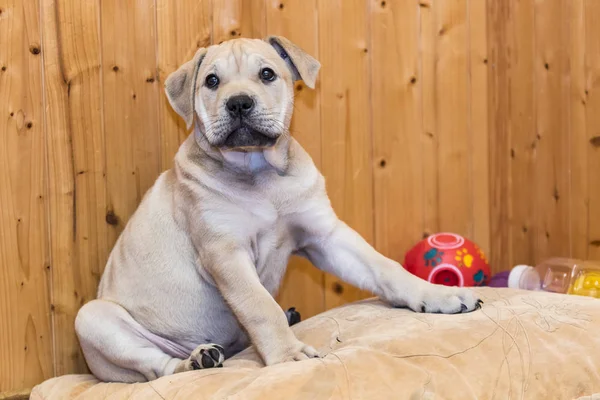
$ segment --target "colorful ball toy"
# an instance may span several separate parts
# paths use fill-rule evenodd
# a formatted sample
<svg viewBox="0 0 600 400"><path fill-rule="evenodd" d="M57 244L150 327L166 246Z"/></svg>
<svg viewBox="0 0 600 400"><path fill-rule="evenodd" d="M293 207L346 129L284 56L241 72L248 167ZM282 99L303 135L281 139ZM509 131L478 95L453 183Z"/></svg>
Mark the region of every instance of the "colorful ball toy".
<svg viewBox="0 0 600 400"><path fill-rule="evenodd" d="M404 267L413 274L432 283L450 286L483 286L488 284L490 276L490 268L483 252L476 244L461 236L453 233L436 233L422 240L406 253Z"/></svg>

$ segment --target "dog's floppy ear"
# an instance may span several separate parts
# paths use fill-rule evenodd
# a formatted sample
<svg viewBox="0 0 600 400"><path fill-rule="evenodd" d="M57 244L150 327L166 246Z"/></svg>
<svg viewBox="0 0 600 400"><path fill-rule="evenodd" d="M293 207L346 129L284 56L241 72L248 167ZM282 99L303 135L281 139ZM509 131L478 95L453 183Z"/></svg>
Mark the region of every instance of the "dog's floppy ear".
<svg viewBox="0 0 600 400"><path fill-rule="evenodd" d="M307 86L311 89L315 87L316 80L320 66L319 62L299 47L286 38L281 36L269 36L265 40L272 45L281 57L286 62L292 73L294 80L303 80Z"/></svg>
<svg viewBox="0 0 600 400"><path fill-rule="evenodd" d="M174 72L169 75L165 82L165 91L168 99L172 107L184 120L188 129L191 127L194 117L194 99L195 95L196 79L200 65L207 52L206 48L200 48L195 54L193 59L183 64Z"/></svg>

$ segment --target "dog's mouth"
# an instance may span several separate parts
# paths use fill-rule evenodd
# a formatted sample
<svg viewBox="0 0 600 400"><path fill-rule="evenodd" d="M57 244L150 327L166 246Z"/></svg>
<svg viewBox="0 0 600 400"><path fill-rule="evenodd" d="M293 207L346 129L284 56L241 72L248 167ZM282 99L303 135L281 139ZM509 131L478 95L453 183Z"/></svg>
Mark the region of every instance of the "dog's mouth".
<svg viewBox="0 0 600 400"><path fill-rule="evenodd" d="M255 149L268 148L275 145L279 136L271 133L267 133L255 128L245 121L238 120L233 123L229 132L219 147L226 150L243 149Z"/></svg>

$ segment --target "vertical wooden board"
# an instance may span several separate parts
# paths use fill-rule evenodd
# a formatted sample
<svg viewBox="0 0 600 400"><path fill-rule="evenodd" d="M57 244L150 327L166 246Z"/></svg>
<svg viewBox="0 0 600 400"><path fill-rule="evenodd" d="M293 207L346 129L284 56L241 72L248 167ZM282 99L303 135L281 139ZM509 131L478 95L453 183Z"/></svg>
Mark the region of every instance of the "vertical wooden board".
<svg viewBox="0 0 600 400"><path fill-rule="evenodd" d="M369 74L369 57L366 6L363 0L318 0L319 26L319 54L322 65L321 75L321 118L322 156L321 169L326 179L328 195L337 214L368 241L373 243L373 228L372 155L370 127ZM371 294L350 286L334 276L325 274L325 304L328 309L339 305L366 297Z"/></svg>
<svg viewBox="0 0 600 400"><path fill-rule="evenodd" d="M42 16L44 61L45 130L48 147L48 166L51 242L54 317L53 321L56 375L86 371L86 365L74 331L74 319L80 306L96 297L97 285L108 256L106 214L106 192L100 70L100 50L98 17L99 5L96 1L82 2L75 0L42 0Z"/></svg>
<svg viewBox="0 0 600 400"><path fill-rule="evenodd" d="M472 218L473 229L472 238L488 257L490 253L490 215L489 192L490 188L489 163L488 103L487 35L486 2L481 0L468 0L469 73L468 84L470 88L469 99L469 106L470 122L469 120L471 162L470 167L471 174Z"/></svg>
<svg viewBox="0 0 600 400"><path fill-rule="evenodd" d="M420 93L422 126L420 139L421 143L422 184L423 190L422 196L423 202L423 237L439 231L438 194L438 166L439 138L437 134L437 105L435 93L436 83L436 62L437 58L436 23L436 14L432 9L432 0L424 0L420 2L419 15L420 30L419 35L420 65Z"/></svg>
<svg viewBox="0 0 600 400"><path fill-rule="evenodd" d="M405 252L417 241L421 239L423 230L423 210L421 132L422 128L419 65L419 3L400 0L392 1L378 1L370 0L371 54L371 96L374 178L375 240L377 249L390 258L403 262Z"/></svg>
<svg viewBox="0 0 600 400"><path fill-rule="evenodd" d="M266 7L266 26L268 34L283 35L313 56L318 59L318 34L317 5L316 0L297 1L275 0L267 0ZM305 318L314 315L324 310L324 294L323 289L324 275L304 259L293 257L282 285L278 300L284 309L290 306L296 306ZM297 82L295 86L295 96L294 113L290 130L292 134L311 156L319 168L321 157L320 108L319 96L320 82L318 80L316 90L310 90L301 82Z"/></svg>
<svg viewBox="0 0 600 400"><path fill-rule="evenodd" d="M509 101L508 130L510 137L510 151L505 156L510 157L511 168L510 177L511 187L510 200L511 217L506 228L510 229L511 245L511 257L503 269L511 268L515 264L535 262L536 237L538 233L534 218L536 206L535 201L535 166L538 150L535 115L536 96L534 86L534 20L534 0L511 2L507 23L509 27L509 41L506 49L509 60Z"/></svg>
<svg viewBox="0 0 600 400"><path fill-rule="evenodd" d="M493 273L508 269L512 260L511 256L510 201L511 195L510 176L511 172L509 123L510 109L510 53L509 49L510 41L510 29L509 20L511 8L508 1L501 1L489 0L487 4L488 44L488 123L489 137L490 199L490 263Z"/></svg>
<svg viewBox="0 0 600 400"><path fill-rule="evenodd" d="M472 177L470 173L469 113L468 102L469 97L467 43L467 0L457 0L452 2L432 2L433 11L436 15L435 21L436 49L435 78L436 125L438 129L434 133L438 139L438 166L437 177L438 187L437 210L439 217L439 230L450 231L472 238Z"/></svg>
<svg viewBox="0 0 600 400"><path fill-rule="evenodd" d="M262 38L266 37L268 33L266 30L266 7L265 0L242 0L242 15L240 32L242 37L258 38Z"/></svg>
<svg viewBox="0 0 600 400"><path fill-rule="evenodd" d="M164 92L163 86L167 77L186 61L190 60L199 48L209 46L211 42L211 16L212 0L190 0L182 1L156 0L157 43L159 87L159 107L161 162L160 169L165 170L172 167L174 157L180 145L188 135L188 131L182 118L172 109Z"/></svg>
<svg viewBox="0 0 600 400"><path fill-rule="evenodd" d="M119 0L107 0L101 2L101 34L103 61L102 67L104 102L104 124L106 145L107 201L107 221L111 226L109 233L109 245L113 244L136 208L147 190L154 182L160 170L160 140L158 126L158 92L156 52L155 8L153 3L141 0L123 2Z"/></svg>
<svg viewBox="0 0 600 400"><path fill-rule="evenodd" d="M587 98L586 107L586 129L588 141L588 149L587 153L588 161L589 212L588 257L595 260L600 260L600 155L600 106L600 27L598 23L600 16L600 2L593 0L586 0L584 13L585 17L585 52L586 86L585 93Z"/></svg>
<svg viewBox="0 0 600 400"><path fill-rule="evenodd" d="M534 78L536 102L536 162L534 174L535 238L536 247L535 262L539 262L548 257L555 256L569 256L569 165L568 108L569 102L567 73L568 63L566 48L568 40L564 7L566 3L561 0L550 0L542 2L535 2L535 37Z"/></svg>
<svg viewBox="0 0 600 400"><path fill-rule="evenodd" d="M0 393L28 388L53 375L50 306L50 277L47 198L46 191L46 164L42 84L42 54L39 6L38 1L26 1L2 0L0 6L0 151L0 321Z"/></svg>
<svg viewBox="0 0 600 400"><path fill-rule="evenodd" d="M568 34L569 40L567 48L570 65L569 72L570 89L569 96L569 129L568 134L570 138L570 172L571 220L570 239L571 245L570 252L573 257L584 259L588 258L588 230L589 226L588 211L589 196L587 163L588 159L588 148L590 144L587 138L586 123L586 108L587 104L585 78L585 27L584 0L572 0L567 3L568 8L566 12L569 28Z"/></svg>
<svg viewBox="0 0 600 400"><path fill-rule="evenodd" d="M266 36L265 30L266 26L266 22L265 5L264 0L213 0L213 18L212 22L213 32L213 43L217 44L223 41L240 37L257 38L261 39Z"/></svg>

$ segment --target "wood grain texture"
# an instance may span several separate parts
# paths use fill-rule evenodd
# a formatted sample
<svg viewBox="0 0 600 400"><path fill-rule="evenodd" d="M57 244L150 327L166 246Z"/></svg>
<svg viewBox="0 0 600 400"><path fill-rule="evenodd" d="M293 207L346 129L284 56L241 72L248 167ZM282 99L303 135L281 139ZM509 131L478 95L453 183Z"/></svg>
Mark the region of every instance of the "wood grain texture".
<svg viewBox="0 0 600 400"><path fill-rule="evenodd" d="M50 309L50 281L51 271L48 232L48 209L42 81L42 51L39 6L38 1L22 1L2 0L0 4L0 125L0 321L0 392L30 387L54 374Z"/></svg>
<svg viewBox="0 0 600 400"><path fill-rule="evenodd" d="M212 0L190 1L182 1L156 0L156 8L158 71L159 112L160 148L160 170L170 169L173 164L173 159L180 145L188 135L188 131L183 120L171 107L165 94L163 87L166 78L180 66L191 58L199 48L209 46L211 42L211 18Z"/></svg>
<svg viewBox="0 0 600 400"><path fill-rule="evenodd" d="M321 170L325 177L329 197L338 216L364 237L368 241L373 244L373 221L372 148L370 125L370 99L369 80L368 17L363 0L340 1L320 0L318 4L319 26L319 57L323 66L321 72L321 127L322 155ZM345 303L367 297L370 293L362 291L329 274L325 275L325 305L328 309Z"/></svg>
<svg viewBox="0 0 600 400"><path fill-rule="evenodd" d="M598 22L600 18L600 2L593 0L586 0L584 12L585 20L585 70L586 77L584 94L586 98L586 114L587 158L589 210L588 215L589 226L587 243L589 247L588 257L600 261L600 111L600 65L600 27Z"/></svg>
<svg viewBox="0 0 600 400"><path fill-rule="evenodd" d="M371 98L374 174L375 243L378 250L389 257L403 263L404 253L423 236L423 202L421 132L422 126L419 69L419 6L417 2L395 1L370 1L370 17L371 35L370 46L372 50L371 73L372 94Z"/></svg>
<svg viewBox="0 0 600 400"><path fill-rule="evenodd" d="M471 174L472 238L489 258L490 252L490 200L489 196L490 188L488 110L488 68L487 27L487 17L486 2L479 0L468 0L468 19L469 73L468 77L469 95L469 152L471 159L469 170Z"/></svg>
<svg viewBox="0 0 600 400"><path fill-rule="evenodd" d="M260 39L266 37L266 23L265 0L213 0L213 43L217 44L223 41L240 37Z"/></svg>
<svg viewBox="0 0 600 400"><path fill-rule="evenodd" d="M588 182L589 174L587 162L590 143L587 137L586 122L586 114L587 104L585 70L585 46L586 40L585 9L583 0L574 0L567 2L566 16L568 25L568 43L567 47L569 64L568 76L570 87L568 96L569 118L569 125L567 134L570 139L569 157L570 173L570 212L571 218L570 241L571 245L570 253L573 258L588 259L589 203L590 203Z"/></svg>
<svg viewBox="0 0 600 400"><path fill-rule="evenodd" d="M319 59L318 46L318 31L317 8L316 0L299 1L269 0L266 3L266 30L268 34L283 35L314 57ZM305 259L293 257L282 285L278 300L284 309L291 306L297 307L304 317L312 316L324 310L324 274L315 268ZM310 90L300 81L295 83L295 96L294 113L290 130L292 134L311 156L319 169L321 164L320 102L319 98L321 82L318 78L316 90Z"/></svg>
<svg viewBox="0 0 600 400"><path fill-rule="evenodd" d="M509 58L508 70L509 76L508 96L509 104L508 114L504 117L508 119L509 148L503 156L510 160L510 182L511 186L509 198L511 218L503 228L508 230L511 238L511 246L510 258L503 268L507 268L517 263L524 263L535 259L536 249L537 226L535 220L535 204L530 200L536 196L535 173L538 143L535 115L536 109L534 66L535 22L534 1L529 0L511 4L510 13L511 18L505 21L508 31L506 53Z"/></svg>
<svg viewBox="0 0 600 400"><path fill-rule="evenodd" d="M490 182L490 262L493 273L510 269L512 258L512 233L510 227L511 220L510 209L511 190L510 181L511 168L510 157L510 129L511 85L510 68L511 64L510 37L510 26L511 10L509 2L499 2L491 0L487 2L488 46L488 118L489 146L491 150L489 154Z"/></svg>
<svg viewBox="0 0 600 400"><path fill-rule="evenodd" d="M473 229L472 208L472 178L470 168L469 101L467 42L467 2L463 0L450 2L432 2L432 11L435 15L434 31L429 33L435 35L433 40L436 47L435 78L436 129L433 133L437 138L438 146L436 155L438 160L437 179L437 210L439 222L438 230L455 232L471 238ZM426 175L423 179L433 179Z"/></svg>
<svg viewBox="0 0 600 400"><path fill-rule="evenodd" d="M96 1L82 2L71 0L42 0L44 63L45 128L48 146L48 164L51 248L53 271L52 277L53 297L53 317L56 374L64 374L73 371L85 371L86 365L74 332L74 320L78 310L84 303L96 297L96 289L108 256L106 210L105 152L102 125L102 105L100 71L101 64L98 21L99 5Z"/></svg>
<svg viewBox="0 0 600 400"><path fill-rule="evenodd" d="M536 107L535 111L536 131L534 186L535 190L534 199L536 262L552 256L569 256L569 205L570 201L569 182L569 158L568 113L569 107L568 82L565 78L568 74L568 63L566 49L568 42L567 22L565 6L568 3L561 0L549 0L542 2L535 2L535 42L534 73Z"/></svg>
<svg viewBox="0 0 600 400"><path fill-rule="evenodd" d="M159 104L159 87L157 74L155 9L154 4L141 0L126 2L115 0L101 1L101 35L103 60L102 71L104 100L103 105L106 148L107 200L107 212L106 219L110 226L108 243L112 246L149 187L153 184L160 170L160 160L158 156L160 149L159 124L158 114Z"/></svg>

